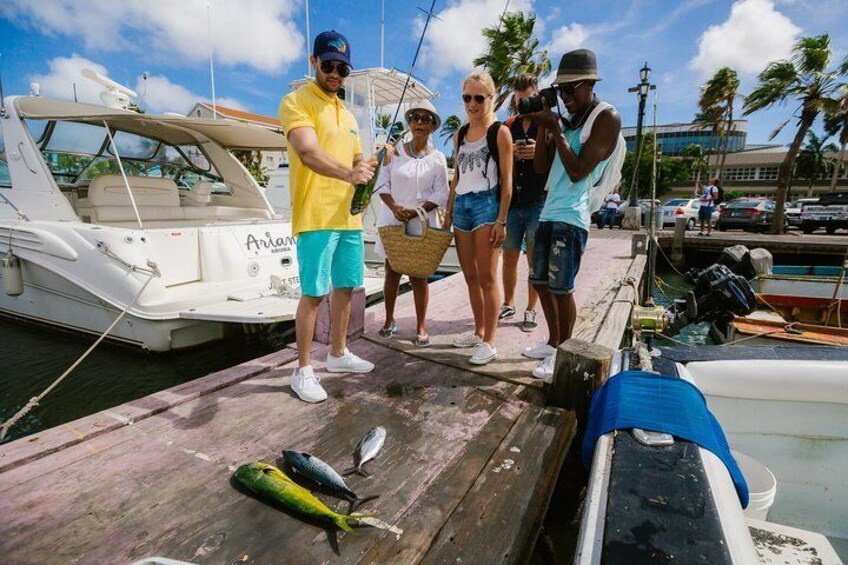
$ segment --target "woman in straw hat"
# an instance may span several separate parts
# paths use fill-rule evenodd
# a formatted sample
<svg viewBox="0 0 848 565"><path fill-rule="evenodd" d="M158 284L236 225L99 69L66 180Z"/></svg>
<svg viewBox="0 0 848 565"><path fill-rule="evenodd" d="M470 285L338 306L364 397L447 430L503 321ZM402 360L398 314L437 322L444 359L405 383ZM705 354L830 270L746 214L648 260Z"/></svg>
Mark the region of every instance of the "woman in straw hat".
<svg viewBox="0 0 848 565"><path fill-rule="evenodd" d="M455 142L456 165L447 210L445 229L453 225L458 257L467 286L474 320L474 330L455 338L453 345L460 348L475 348L469 362L476 365L483 365L497 359L495 339L501 300L497 277L499 251L505 237L506 222L512 191L512 164L513 158L512 139L509 128L501 124L496 129L497 119L494 112L495 85L489 73L477 70L467 76L462 85L462 97L468 121L458 132Z"/></svg>
<svg viewBox="0 0 848 565"><path fill-rule="evenodd" d="M391 162L382 168L375 193L379 195L385 205L380 209L377 227L400 224L409 220L408 233L421 236L422 227L415 208L424 208L431 226L437 226L436 209L446 205L448 194L446 155L430 146L429 137L440 125L441 121L433 104L426 99L417 102L406 111L405 117L412 136L412 140L398 144L397 151ZM385 261L384 301L386 312L385 323L378 333L382 338L391 338L397 327L394 317L394 312L401 275L393 270L388 260L382 242L378 239L375 250ZM425 321L429 295L427 278L411 278L417 319L417 336L414 343L420 347L428 347L430 343Z"/></svg>

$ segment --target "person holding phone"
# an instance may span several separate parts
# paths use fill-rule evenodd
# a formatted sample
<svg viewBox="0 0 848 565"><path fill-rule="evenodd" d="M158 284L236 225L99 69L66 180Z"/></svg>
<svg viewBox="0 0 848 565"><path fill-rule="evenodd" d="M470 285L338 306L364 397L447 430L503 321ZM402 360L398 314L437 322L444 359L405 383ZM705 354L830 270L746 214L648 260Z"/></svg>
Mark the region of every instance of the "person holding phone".
<svg viewBox="0 0 848 565"><path fill-rule="evenodd" d="M528 116L516 115L506 120L505 124L509 127L513 142L513 193L507 218L507 226L503 257L502 280L504 291L504 302L500 309L499 320L506 320L516 316L515 294L518 267L521 251L525 250L528 266L532 267L532 257L539 218L545 203L547 172L537 173L534 168L534 161L538 126L534 120ZM514 107L518 108L518 100L539 94L537 76L527 73L517 76L513 82ZM532 285L528 285L527 305L523 315L521 330L531 332L537 328L536 310L538 295Z"/></svg>

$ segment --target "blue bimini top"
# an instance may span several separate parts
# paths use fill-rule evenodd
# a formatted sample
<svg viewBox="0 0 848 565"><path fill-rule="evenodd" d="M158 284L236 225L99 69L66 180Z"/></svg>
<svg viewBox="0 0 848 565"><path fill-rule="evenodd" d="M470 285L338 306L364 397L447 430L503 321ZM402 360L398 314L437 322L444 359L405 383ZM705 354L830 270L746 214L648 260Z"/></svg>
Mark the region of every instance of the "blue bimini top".
<svg viewBox="0 0 848 565"><path fill-rule="evenodd" d="M733 481L743 508L747 507L749 498L747 483L730 451L725 435L719 423L707 407L703 394L692 383L676 377L641 371L624 371L610 378L592 397L587 428L582 447L582 460L585 467L590 468L598 438L611 431L635 428L671 434L676 438L692 442L713 453L725 464Z"/></svg>

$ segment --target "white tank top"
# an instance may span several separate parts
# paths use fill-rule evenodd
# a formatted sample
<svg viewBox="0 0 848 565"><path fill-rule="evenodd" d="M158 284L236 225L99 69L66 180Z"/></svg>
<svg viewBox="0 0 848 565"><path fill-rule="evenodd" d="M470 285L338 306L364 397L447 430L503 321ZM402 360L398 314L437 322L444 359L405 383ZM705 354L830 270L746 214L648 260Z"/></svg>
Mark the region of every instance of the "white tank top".
<svg viewBox="0 0 848 565"><path fill-rule="evenodd" d="M466 140L460 145L455 166L459 179L456 190L457 195L483 191L495 188L498 184L497 168L494 159L490 158L487 142L487 136L483 135L479 140L472 142Z"/></svg>

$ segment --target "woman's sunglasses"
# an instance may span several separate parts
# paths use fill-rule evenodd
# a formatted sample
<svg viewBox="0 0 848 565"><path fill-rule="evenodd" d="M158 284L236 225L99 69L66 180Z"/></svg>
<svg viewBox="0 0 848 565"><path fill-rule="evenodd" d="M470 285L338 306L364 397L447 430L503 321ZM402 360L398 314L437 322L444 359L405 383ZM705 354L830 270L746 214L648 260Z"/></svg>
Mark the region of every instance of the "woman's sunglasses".
<svg viewBox="0 0 848 565"><path fill-rule="evenodd" d="M426 114L421 114L415 113L410 115L409 123L414 123L419 122L423 124L428 124L433 123L433 119L430 115Z"/></svg>
<svg viewBox="0 0 848 565"><path fill-rule="evenodd" d="M322 61L320 64L320 68L323 73L328 74L332 73L334 71L342 78L347 77L351 71L351 67L344 62L332 61Z"/></svg>
<svg viewBox="0 0 848 565"><path fill-rule="evenodd" d="M472 99L479 104L483 104L487 97L483 95L478 95L462 94L462 98L465 104L470 103Z"/></svg>

